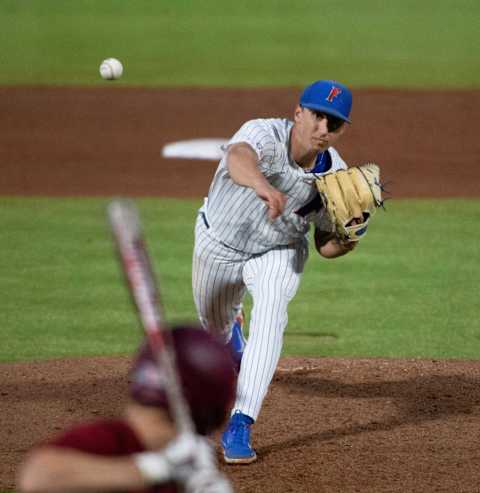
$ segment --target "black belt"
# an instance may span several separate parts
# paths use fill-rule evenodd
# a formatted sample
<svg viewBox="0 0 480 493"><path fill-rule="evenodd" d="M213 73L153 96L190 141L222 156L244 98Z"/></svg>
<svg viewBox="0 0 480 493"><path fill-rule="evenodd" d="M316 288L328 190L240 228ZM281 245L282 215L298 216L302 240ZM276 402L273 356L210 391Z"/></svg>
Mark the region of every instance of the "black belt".
<svg viewBox="0 0 480 493"><path fill-rule="evenodd" d="M210 227L205 214L204 212L200 212L200 214L207 229Z"/></svg>

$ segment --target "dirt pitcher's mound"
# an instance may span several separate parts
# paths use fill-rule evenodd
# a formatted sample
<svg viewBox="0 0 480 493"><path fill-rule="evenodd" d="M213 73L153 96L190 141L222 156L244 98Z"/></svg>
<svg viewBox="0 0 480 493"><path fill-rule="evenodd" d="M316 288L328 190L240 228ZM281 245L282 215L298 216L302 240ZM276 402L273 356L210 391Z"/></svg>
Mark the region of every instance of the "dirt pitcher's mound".
<svg viewBox="0 0 480 493"><path fill-rule="evenodd" d="M386 360L307 359L286 358L281 361L253 434L253 440L259 456L258 462L248 466L221 466L231 478L237 492L310 492L314 493L387 492L479 492L480 477L478 465L478 426L480 411L480 363L453 361ZM26 450L34 443L60 431L64 426L81 420L116 415L125 403L129 360L125 358L82 358L78 359L0 365L1 398L0 489L13 488L15 472Z"/></svg>

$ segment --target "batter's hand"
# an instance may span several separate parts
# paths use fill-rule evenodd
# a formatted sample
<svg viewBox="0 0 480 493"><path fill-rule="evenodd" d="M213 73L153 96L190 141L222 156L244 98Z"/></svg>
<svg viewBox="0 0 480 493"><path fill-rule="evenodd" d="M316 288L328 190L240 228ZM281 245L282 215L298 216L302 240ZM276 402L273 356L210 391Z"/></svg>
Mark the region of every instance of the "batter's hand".
<svg viewBox="0 0 480 493"><path fill-rule="evenodd" d="M185 432L180 434L170 441L164 449L158 451L137 453L133 455L133 459L137 468L148 485L157 484L173 480L180 482L187 480L191 474L198 470L207 468L212 469L216 469L216 463L213 448L206 438L189 432Z"/></svg>
<svg viewBox="0 0 480 493"><path fill-rule="evenodd" d="M209 440L203 437L197 437L195 453L192 463L193 467L187 475L178 478L183 485L186 493L233 493L233 488L227 478L221 473L218 470L215 456L213 446Z"/></svg>
<svg viewBox="0 0 480 493"><path fill-rule="evenodd" d="M233 493L232 485L226 477L216 469L205 468L196 471L190 476L184 485L185 491L187 493Z"/></svg>
<svg viewBox="0 0 480 493"><path fill-rule="evenodd" d="M274 220L281 215L285 207L286 202L287 198L284 194L275 188L266 181L261 180L254 188L254 189L258 197L264 201L268 208L268 214L271 220Z"/></svg>

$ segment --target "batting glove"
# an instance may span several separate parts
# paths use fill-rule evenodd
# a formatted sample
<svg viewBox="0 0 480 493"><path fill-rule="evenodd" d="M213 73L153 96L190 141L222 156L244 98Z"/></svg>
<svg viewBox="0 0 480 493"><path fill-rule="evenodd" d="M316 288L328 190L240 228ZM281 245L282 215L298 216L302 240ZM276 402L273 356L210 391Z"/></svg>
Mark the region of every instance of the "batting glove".
<svg viewBox="0 0 480 493"><path fill-rule="evenodd" d="M148 484L154 484L161 483L173 480L182 480L189 475L194 469L199 444L203 439L195 434L189 433L182 433L168 443L164 450L152 452L145 452L133 455L133 459L137 467ZM203 457L202 460L208 460Z"/></svg>
<svg viewBox="0 0 480 493"><path fill-rule="evenodd" d="M184 484L185 492L188 493L233 493L233 489L231 484L226 477L216 469L209 468L196 469L189 477Z"/></svg>

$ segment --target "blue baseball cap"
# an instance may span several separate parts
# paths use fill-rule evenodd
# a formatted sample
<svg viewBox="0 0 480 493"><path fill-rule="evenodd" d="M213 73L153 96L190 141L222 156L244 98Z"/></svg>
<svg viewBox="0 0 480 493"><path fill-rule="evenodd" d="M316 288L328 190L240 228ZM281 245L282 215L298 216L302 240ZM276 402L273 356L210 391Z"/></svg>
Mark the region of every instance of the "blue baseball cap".
<svg viewBox="0 0 480 493"><path fill-rule="evenodd" d="M331 80L319 80L306 87L303 92L300 99L300 106L323 112L341 119L351 124L349 117L352 105L352 96L351 92L344 84Z"/></svg>

